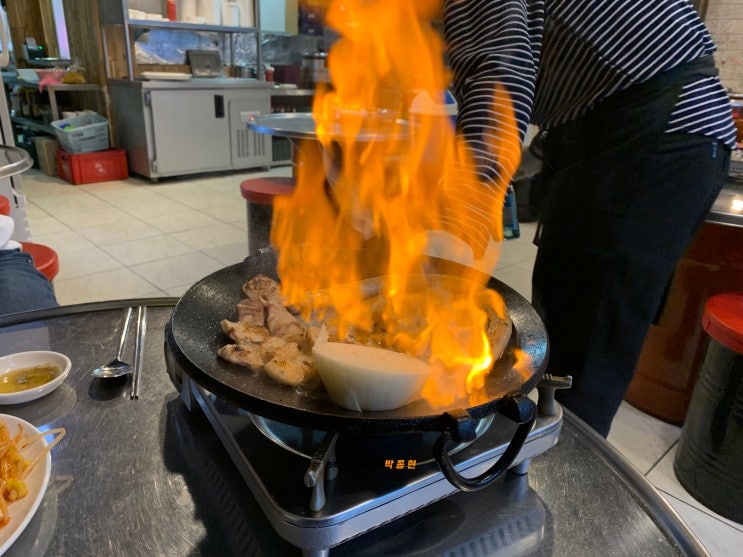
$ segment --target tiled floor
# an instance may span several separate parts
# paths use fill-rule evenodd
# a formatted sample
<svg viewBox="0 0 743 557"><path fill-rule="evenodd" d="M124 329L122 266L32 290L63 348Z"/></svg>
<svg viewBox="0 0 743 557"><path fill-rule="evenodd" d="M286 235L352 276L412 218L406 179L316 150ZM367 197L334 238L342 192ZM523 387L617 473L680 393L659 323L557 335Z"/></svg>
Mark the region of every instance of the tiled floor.
<svg viewBox="0 0 743 557"><path fill-rule="evenodd" d="M32 170L23 175L23 190L27 197L31 240L54 247L60 258L60 271L54 283L58 300L63 305L111 299L157 296L179 296L197 280L224 266L241 261L247 254L247 230L245 204L237 186L247 175L237 174L180 180L164 180L157 184L140 179L74 186ZM713 557L731 557L742 554L743 526L721 517L694 500L678 483L671 468L681 428L661 422L625 404L616 419L609 440L662 494L696 534ZM523 223L521 238L506 242L496 276L529 299L531 295L531 271L536 251L531 242L535 226ZM289 168L278 168L272 174L287 175Z"/></svg>

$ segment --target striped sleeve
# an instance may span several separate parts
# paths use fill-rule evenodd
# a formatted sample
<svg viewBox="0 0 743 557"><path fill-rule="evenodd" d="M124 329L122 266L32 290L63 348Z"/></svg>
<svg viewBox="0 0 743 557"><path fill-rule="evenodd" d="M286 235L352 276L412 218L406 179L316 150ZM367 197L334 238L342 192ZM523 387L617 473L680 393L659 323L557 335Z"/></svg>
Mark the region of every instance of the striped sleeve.
<svg viewBox="0 0 743 557"><path fill-rule="evenodd" d="M540 36L540 27L535 25L535 15L543 3L524 0L445 0L444 30L448 47L449 61L454 72L453 90L460 108L457 121L459 131L463 134L476 156L478 174L481 182L495 184L500 182L500 176L510 176L515 170L513 160L494 160L487 147L496 139L521 142L525 134L533 103ZM517 129L507 126L503 114L512 109L515 113ZM508 91L508 97L496 93L499 87Z"/></svg>

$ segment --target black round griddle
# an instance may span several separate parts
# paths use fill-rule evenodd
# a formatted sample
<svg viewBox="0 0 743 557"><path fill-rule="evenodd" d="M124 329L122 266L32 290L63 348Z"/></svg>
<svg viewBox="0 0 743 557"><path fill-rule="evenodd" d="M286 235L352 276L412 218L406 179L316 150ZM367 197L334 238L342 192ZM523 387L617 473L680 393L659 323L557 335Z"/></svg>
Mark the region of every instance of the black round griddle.
<svg viewBox="0 0 743 557"><path fill-rule="evenodd" d="M221 332L221 319L235 319L237 303L242 296L241 285L260 272L277 280L275 253L268 251L247 258L244 262L220 270L204 278L189 289L177 304L166 332L166 344L181 371L207 390L232 404L259 415L288 424L329 431L368 433L401 433L417 431L453 431L457 438L457 421L478 420L495 412L514 414L513 396L530 392L540 379L546 363L548 348L546 331L540 318L528 302L514 290L497 280L491 279L487 286L499 292L504 299L512 318L514 330L508 348L489 373L485 385L486 402L473 406L465 399L449 407L434 409L424 401L418 401L394 410L375 412L354 412L338 407L323 391L303 392L276 382L263 374L224 361L217 357L217 349L231 341ZM516 346L527 353L532 359L532 368L528 374L515 372L513 350Z"/></svg>

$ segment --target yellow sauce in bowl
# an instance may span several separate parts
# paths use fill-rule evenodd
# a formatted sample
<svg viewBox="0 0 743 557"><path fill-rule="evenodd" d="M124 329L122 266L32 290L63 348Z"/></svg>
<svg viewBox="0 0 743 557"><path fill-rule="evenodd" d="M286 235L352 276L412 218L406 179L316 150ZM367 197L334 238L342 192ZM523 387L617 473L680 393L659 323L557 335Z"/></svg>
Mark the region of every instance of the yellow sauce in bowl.
<svg viewBox="0 0 743 557"><path fill-rule="evenodd" d="M51 381L60 374L60 370L58 366L50 364L43 364L35 366L29 367L19 369L0 375L0 394L17 393L38 387Z"/></svg>

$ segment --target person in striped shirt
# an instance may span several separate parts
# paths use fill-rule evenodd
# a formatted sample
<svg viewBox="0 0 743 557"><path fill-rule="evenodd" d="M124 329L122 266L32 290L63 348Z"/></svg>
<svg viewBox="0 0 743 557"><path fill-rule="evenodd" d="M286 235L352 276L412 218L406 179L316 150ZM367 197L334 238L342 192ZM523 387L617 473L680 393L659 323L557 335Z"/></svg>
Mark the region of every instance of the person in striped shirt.
<svg viewBox="0 0 743 557"><path fill-rule="evenodd" d="M459 105L457 128L477 155L478 173L482 187L498 187L499 177L512 171L487 151L493 137L508 132L494 103L496 85L507 87L518 122L518 135L523 138L529 121L539 127L538 145L544 162L541 177L547 188L535 241L539 246L533 274L533 304L545 322L550 341L549 373L573 375L573 388L557 393L557 399L605 437L632 378L648 329L662 306L664 293L675 267L725 182L731 149L736 145L729 98L717 75L712 55L716 47L690 1L682 0L444 0L444 30L453 77L452 87Z"/></svg>

